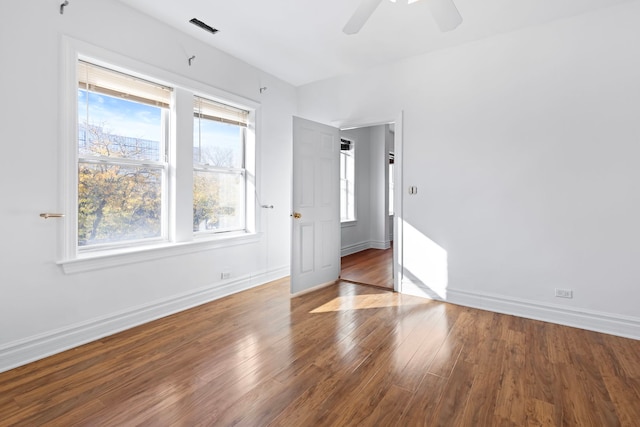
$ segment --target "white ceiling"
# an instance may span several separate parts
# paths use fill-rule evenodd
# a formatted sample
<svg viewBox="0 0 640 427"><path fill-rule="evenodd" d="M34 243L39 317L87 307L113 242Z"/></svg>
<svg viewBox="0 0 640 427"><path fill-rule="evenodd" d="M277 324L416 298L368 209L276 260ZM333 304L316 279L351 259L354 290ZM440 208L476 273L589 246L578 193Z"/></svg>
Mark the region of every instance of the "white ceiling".
<svg viewBox="0 0 640 427"><path fill-rule="evenodd" d="M453 46L524 27L542 24L600 8L611 6L631 0L454 0L464 20L454 32L439 33L426 4L427 0L421 0L414 3L383 1L359 34L348 36L342 33L342 28L361 0L121 0L120 1L296 86L342 74L355 72L369 67L445 47ZM213 35L189 23L190 18L197 18L218 29L219 33Z"/></svg>

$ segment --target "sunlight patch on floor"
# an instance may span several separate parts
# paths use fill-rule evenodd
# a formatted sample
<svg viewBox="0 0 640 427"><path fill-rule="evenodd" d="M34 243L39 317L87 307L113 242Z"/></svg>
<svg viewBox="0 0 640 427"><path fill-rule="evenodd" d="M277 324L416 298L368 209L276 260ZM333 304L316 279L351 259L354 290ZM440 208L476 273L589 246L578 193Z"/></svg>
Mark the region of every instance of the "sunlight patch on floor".
<svg viewBox="0 0 640 427"><path fill-rule="evenodd" d="M416 305L429 304L428 300L422 301L415 299L407 299L398 294L387 293L377 294L355 295L337 297L325 304L309 312L313 314L320 313L342 311L364 309L383 308Z"/></svg>

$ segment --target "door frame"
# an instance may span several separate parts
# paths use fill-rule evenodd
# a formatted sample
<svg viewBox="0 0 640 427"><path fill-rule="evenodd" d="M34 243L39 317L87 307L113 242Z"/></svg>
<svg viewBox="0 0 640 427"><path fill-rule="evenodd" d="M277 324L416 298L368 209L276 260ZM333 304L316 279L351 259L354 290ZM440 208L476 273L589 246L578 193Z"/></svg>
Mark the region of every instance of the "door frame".
<svg viewBox="0 0 640 427"><path fill-rule="evenodd" d="M393 273L394 291L402 293L403 267L403 198L404 194L403 189L403 139L404 113L401 109L394 117L380 117L370 120L346 121L332 122L331 125L337 127L340 131L344 130L382 125L391 123L395 123L394 142L394 201L393 236Z"/></svg>

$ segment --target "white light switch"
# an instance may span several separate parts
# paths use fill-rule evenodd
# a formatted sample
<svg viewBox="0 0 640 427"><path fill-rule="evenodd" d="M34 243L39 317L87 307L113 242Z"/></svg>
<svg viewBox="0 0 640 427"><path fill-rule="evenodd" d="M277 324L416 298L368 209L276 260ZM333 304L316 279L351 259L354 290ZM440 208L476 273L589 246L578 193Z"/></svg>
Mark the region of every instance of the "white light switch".
<svg viewBox="0 0 640 427"><path fill-rule="evenodd" d="M409 194L417 194L418 190L416 186L410 186L408 190Z"/></svg>

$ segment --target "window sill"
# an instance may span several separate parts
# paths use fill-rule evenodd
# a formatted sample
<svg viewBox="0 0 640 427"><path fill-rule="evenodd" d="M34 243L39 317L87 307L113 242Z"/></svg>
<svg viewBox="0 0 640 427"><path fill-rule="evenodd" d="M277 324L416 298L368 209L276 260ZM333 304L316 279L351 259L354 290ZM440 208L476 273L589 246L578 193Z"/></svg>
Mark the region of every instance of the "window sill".
<svg viewBox="0 0 640 427"><path fill-rule="evenodd" d="M101 269L177 256L209 250L247 244L255 243L260 240L260 235L256 233L245 233L212 237L199 237L190 242L164 243L148 246L80 254L77 258L57 262L62 268L65 274L71 274Z"/></svg>
<svg viewBox="0 0 640 427"><path fill-rule="evenodd" d="M348 221L345 221L341 222L341 227L343 228L348 227L352 227L356 225L357 224L357 220L352 220Z"/></svg>

